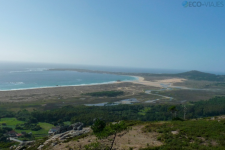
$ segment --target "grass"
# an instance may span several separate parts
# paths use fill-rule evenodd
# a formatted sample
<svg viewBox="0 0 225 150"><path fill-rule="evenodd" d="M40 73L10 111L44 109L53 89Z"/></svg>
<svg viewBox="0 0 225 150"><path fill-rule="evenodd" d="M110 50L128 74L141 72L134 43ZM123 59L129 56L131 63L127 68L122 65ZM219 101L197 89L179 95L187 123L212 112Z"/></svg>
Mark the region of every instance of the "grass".
<svg viewBox="0 0 225 150"><path fill-rule="evenodd" d="M25 121L20 121L15 118L1 118L0 123L0 124L5 123L6 123L6 126L9 127L13 128L14 129L17 123L18 124L23 124L24 122Z"/></svg>
<svg viewBox="0 0 225 150"><path fill-rule="evenodd" d="M71 122L69 121L65 121L67 122L63 122L65 126L66 125L71 125Z"/></svg>
<svg viewBox="0 0 225 150"><path fill-rule="evenodd" d="M27 133L32 132L32 133L35 137L37 139L41 138L48 135L49 128L50 130L54 125L48 123L42 122L37 123L42 127L42 129L38 131L26 130L19 130L15 129L16 124L23 124L24 122L25 121L20 121L15 118L2 118L0 121L0 123L6 123L6 127L10 127L18 133L25 132Z"/></svg>

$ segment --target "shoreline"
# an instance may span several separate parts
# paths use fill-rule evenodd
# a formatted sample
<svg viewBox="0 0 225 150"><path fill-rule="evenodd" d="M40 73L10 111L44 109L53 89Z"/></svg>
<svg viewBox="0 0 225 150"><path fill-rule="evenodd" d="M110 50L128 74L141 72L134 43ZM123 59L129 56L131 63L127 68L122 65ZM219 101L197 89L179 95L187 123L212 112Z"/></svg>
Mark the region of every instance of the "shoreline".
<svg viewBox="0 0 225 150"><path fill-rule="evenodd" d="M151 81L146 81L144 77L140 76L129 76L134 78L136 79L132 80L117 81L112 81L100 83L81 84L77 85L64 85L54 86L42 87L26 88L18 89L4 90L0 90L0 92L20 91L34 90L43 89L50 89L59 88L76 87L88 86L103 85L111 84L126 83L141 84L143 85L155 87L162 88L164 87L163 84L167 84L167 87L173 87L173 83L180 82L182 82L186 80L187 79L179 78L174 78L161 80Z"/></svg>
<svg viewBox="0 0 225 150"><path fill-rule="evenodd" d="M76 103L80 103L79 104L83 103L83 99L78 98L83 96L80 94L87 93L104 91L121 90L127 92L127 94L132 95L134 95L142 92L146 89L153 90L165 88L167 88L162 86L162 82L163 84L164 82L167 87L172 85L170 81L180 81L183 79L170 79L150 81L145 81L145 78L141 76L133 76L135 80L131 80L127 81L128 80L117 82L119 81L116 81L104 83L80 85L62 86L46 87L38 88L26 89L22 89L10 90L0 91L0 102L22 102L50 100L60 101L60 99L71 99L75 98L77 102L73 101ZM97 104L97 100L95 100L96 102Z"/></svg>
<svg viewBox="0 0 225 150"><path fill-rule="evenodd" d="M118 82L119 81L111 81L99 83L82 84L76 85L67 85L51 86L43 87L25 88L16 89L4 90L0 90L0 92L4 92L17 91L33 90L40 89L46 89L61 88L71 87L86 86L92 86L97 85L112 84L118 83L129 82L135 82L140 79L136 76L129 76L131 77L135 77L135 80L126 80Z"/></svg>

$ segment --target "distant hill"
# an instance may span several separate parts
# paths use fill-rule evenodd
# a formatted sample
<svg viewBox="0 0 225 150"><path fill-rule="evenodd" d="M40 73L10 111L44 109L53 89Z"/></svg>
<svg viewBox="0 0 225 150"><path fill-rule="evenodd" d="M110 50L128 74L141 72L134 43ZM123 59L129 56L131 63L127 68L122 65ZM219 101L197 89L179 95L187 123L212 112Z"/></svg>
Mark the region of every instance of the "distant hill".
<svg viewBox="0 0 225 150"><path fill-rule="evenodd" d="M142 73L135 74L133 75L148 76L156 77L154 76L161 77L175 77L188 79L193 80L199 80L212 81L221 82L225 82L225 75L217 75L209 73L207 73L195 70L191 70L193 71L183 72L185 73L169 74L156 74Z"/></svg>
<svg viewBox="0 0 225 150"><path fill-rule="evenodd" d="M215 81L225 81L225 76L223 75L217 75L209 73L199 72L201 71L192 70L194 71L183 72L185 73L181 73L174 75L176 76L189 79L196 80L200 80Z"/></svg>
<svg viewBox="0 0 225 150"><path fill-rule="evenodd" d="M99 71L95 70L77 69L49 69L49 71L74 71L81 72L98 73L114 74L121 75L125 75L142 76L155 76L157 75L159 77L178 77L187 79L198 80L214 81L221 82L225 82L225 75L217 75L209 73L202 72L195 70L190 71L182 73L174 74L162 74L144 73L135 73L117 72Z"/></svg>

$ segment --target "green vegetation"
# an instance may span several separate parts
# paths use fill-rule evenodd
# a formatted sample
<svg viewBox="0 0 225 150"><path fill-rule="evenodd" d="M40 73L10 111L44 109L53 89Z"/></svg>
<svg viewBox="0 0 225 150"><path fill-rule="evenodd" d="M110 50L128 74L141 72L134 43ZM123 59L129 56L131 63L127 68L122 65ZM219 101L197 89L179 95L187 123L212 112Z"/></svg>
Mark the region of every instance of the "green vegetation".
<svg viewBox="0 0 225 150"><path fill-rule="evenodd" d="M21 109L23 110L19 110L16 114L17 115L15 115L17 119L23 121L27 121L28 122L30 118L29 111L25 109Z"/></svg>
<svg viewBox="0 0 225 150"><path fill-rule="evenodd" d="M201 71L192 70L194 71L191 71L183 73L176 74L176 76L178 76L184 78L195 80L199 80L214 81L225 81L225 76L223 75L217 75L209 73L199 72Z"/></svg>
<svg viewBox="0 0 225 150"><path fill-rule="evenodd" d="M26 130L20 129L16 129L16 127L18 124L22 124L26 123L24 121L20 121L15 118L1 118L0 123L0 124L4 123L7 125L2 127L3 128L8 127L10 128L18 133L25 132L27 133L32 132L33 136L34 135L36 139L41 138L45 136L47 136L49 129L51 129L54 125L48 123L42 122L40 122L36 125L41 127L41 129L37 131L33 131L30 129L24 129Z"/></svg>
<svg viewBox="0 0 225 150"><path fill-rule="evenodd" d="M8 148L13 145L18 145L18 143L14 142L6 141L8 142L0 142L0 148L3 149L1 148L5 149L3 148Z"/></svg>
<svg viewBox="0 0 225 150"><path fill-rule="evenodd" d="M5 123L7 127L13 128L14 129L15 128L17 124L22 124L25 122L23 121L18 120L15 118L1 118L0 123L0 124Z"/></svg>
<svg viewBox="0 0 225 150"><path fill-rule="evenodd" d="M4 108L0 108L0 118L14 117L13 116L15 115L14 112L9 111Z"/></svg>
<svg viewBox="0 0 225 150"><path fill-rule="evenodd" d="M4 134L6 134L10 131L12 131L12 128L6 126L2 126L1 128L0 126L0 149L5 148L7 148L13 145L17 145L17 143L9 141L6 135Z"/></svg>
<svg viewBox="0 0 225 150"><path fill-rule="evenodd" d="M93 125L93 118L97 118L96 117L104 119L107 122L113 122L123 120L135 120L148 121L152 121L163 120L161 121L171 120L172 118L171 112L169 112L169 108L172 105L157 105L147 104L143 105L139 104L133 105L123 105L111 106L99 107L93 106L95 107L79 106L74 107L72 106L67 106L60 108L52 110L44 111L37 111L22 113L20 111L20 115L18 119L22 118L24 120L31 120L31 118L35 118L39 122L44 122L49 123L53 125L57 125L59 123L70 121L73 123L78 122L82 122L86 125ZM225 114L225 97L216 97L206 101L189 102L187 106L186 118L188 119L195 118L211 116L215 116ZM0 123L4 122L10 127L15 128L16 124L22 124L26 121L22 121L18 122L14 117L13 125L6 122L2 119ZM177 112L175 116L183 118L183 109L180 105L176 105ZM41 128L40 132L43 130ZM15 116L18 116L16 113Z"/></svg>
<svg viewBox="0 0 225 150"><path fill-rule="evenodd" d="M103 96L108 97L114 97L123 95L125 93L122 91L101 91L103 92L99 92L87 93L83 94L85 95L97 97L105 97Z"/></svg>
<svg viewBox="0 0 225 150"><path fill-rule="evenodd" d="M22 130L28 130L37 131L43 128L39 127L41 126L37 124L23 123L25 124L17 124L15 128L15 129Z"/></svg>
<svg viewBox="0 0 225 150"><path fill-rule="evenodd" d="M225 120L219 121L210 120L204 119L199 120L179 121L175 121L162 124L156 124L158 123L148 125L142 130L145 132L150 132L155 131L161 134L157 139L161 141L165 144L161 146L153 148L147 148L144 150L169 150L167 149L180 150L184 149L187 150L193 150L191 149L198 150L209 150L213 149L218 150L216 149L221 150L225 148L225 136L224 138L225 130Z"/></svg>
<svg viewBox="0 0 225 150"><path fill-rule="evenodd" d="M215 83L215 86L224 87L225 85L225 83Z"/></svg>
<svg viewBox="0 0 225 150"><path fill-rule="evenodd" d="M103 128L103 130L96 133L96 137L103 138L115 133L121 129L125 129L127 125L122 124L123 122L116 124L107 124L110 122L117 122L121 120L157 121L163 121L172 120L171 111L173 115L173 116L183 118L184 114L183 107L180 105L172 106L177 109L171 109L171 105L157 105L147 104L143 105L139 104L134 105L119 105L115 106L95 107L77 106L75 107L71 106L67 106L60 108L52 110L42 111L34 111L30 112L26 110L21 110L16 113L12 113L8 112L9 114L13 114L14 118L1 118L0 124L5 123L2 127L10 127L18 133L25 132L27 133L32 132L32 135L34 135L35 139L42 138L47 135L48 130L55 124L66 122L66 123L83 122L87 126L93 124L93 118L101 118L105 121L107 125ZM225 114L225 97L216 97L205 101L190 102L186 104L187 109L186 112L186 119L200 118ZM32 131L31 128L24 130L19 129L15 129L18 124L36 124L43 128L38 131ZM31 123L33 122L39 122L37 123ZM177 110L173 112L172 110ZM4 138L4 136L1 137Z"/></svg>
<svg viewBox="0 0 225 150"><path fill-rule="evenodd" d="M102 131L105 127L106 125L105 121L101 120L102 119L97 119L91 127L94 133L98 133Z"/></svg>
<svg viewBox="0 0 225 150"><path fill-rule="evenodd" d="M145 73L129 74L130 75L142 76L146 77L147 80L149 76L150 78L151 76L151 79L155 78L160 79L171 77L176 77L183 78L191 80L200 81L212 81L221 82L225 82L225 75L217 75L209 73L202 72L194 70L186 72L183 73L173 74L156 74L158 75L154 74Z"/></svg>
<svg viewBox="0 0 225 150"><path fill-rule="evenodd" d="M45 111L35 111L31 112L25 111L27 113L22 113L19 111L20 116L17 114L14 115L19 119L12 118L8 121L6 117L1 119L0 123L6 123L8 127L15 128L16 124L22 124L26 121L21 121L17 119L28 120L33 120L30 118L34 118L39 122L44 122L52 124L57 124L61 122L71 121L71 123L78 122L82 122L86 125L92 125L93 121L93 118L99 117L103 118L107 122L112 122L122 120L134 120L151 121L162 120L164 121L173 119L169 110L170 105L153 105L149 104L143 105L138 104L134 105L123 105L102 107L98 107L94 106L95 107L77 106L76 107L70 106L66 106L58 109ZM187 111L186 118L188 119L201 117L214 116L218 115L225 114L225 97L216 97L206 101L190 102L187 106ZM176 106L177 112L176 112L178 117L183 117L183 108L179 105Z"/></svg>
<svg viewBox="0 0 225 150"><path fill-rule="evenodd" d="M14 130L19 133L24 132L28 133L31 132L33 132L31 133L35 136L35 140L36 139L42 138L48 135L48 132L54 125L48 123L40 122L37 124L41 126L39 127L43 128L37 131L27 130L16 130L18 129Z"/></svg>
<svg viewBox="0 0 225 150"><path fill-rule="evenodd" d="M79 107L67 106L62 108L49 111L40 112L36 111L31 113L31 116L35 118L39 121L43 122L47 121L52 124L62 118L64 122L65 121L78 122L83 122L87 125L91 125L93 123L92 120L97 116L103 118L107 122L112 122L122 120L133 120L152 121L163 120L161 121L171 120L172 118L170 111L169 113L169 108L172 105L154 105L148 104L150 105L120 105L116 106L98 107L93 107L77 106ZM187 119L203 117L220 115L225 113L225 97L216 97L207 101L190 102L187 108L186 117ZM183 109L181 105L177 105L176 108L177 109L176 116L183 118ZM148 108L148 111L144 115L140 115L139 112Z"/></svg>
<svg viewBox="0 0 225 150"><path fill-rule="evenodd" d="M62 123L65 125L71 125L71 122L70 121L66 121Z"/></svg>
<svg viewBox="0 0 225 150"><path fill-rule="evenodd" d="M151 110L151 107L146 107L144 109L140 110L141 111L137 113L140 115L146 115L147 112Z"/></svg>
<svg viewBox="0 0 225 150"><path fill-rule="evenodd" d="M181 89L183 90L177 89L173 89L175 90L166 91L162 91L158 92L158 94L166 96L169 96L175 98L169 103L173 104L177 104L176 103L177 100L178 102L182 100L193 101L205 100L209 100L210 98L214 98L216 96L224 96L225 91L219 90L215 91L203 90L189 90ZM155 91L151 92L154 93L155 93Z"/></svg>
<svg viewBox="0 0 225 150"><path fill-rule="evenodd" d="M93 132L96 136L97 137L100 139L108 137L110 135L112 135L127 129L128 126L127 125L124 121L121 121L117 123L111 124L113 123L111 123L107 125L106 124L103 120L97 119L94 124L93 124L91 128L92 128Z"/></svg>
<svg viewBox="0 0 225 150"><path fill-rule="evenodd" d="M173 106L169 107L169 110L172 114L173 115L172 118L176 118L176 113L177 111L176 106Z"/></svg>

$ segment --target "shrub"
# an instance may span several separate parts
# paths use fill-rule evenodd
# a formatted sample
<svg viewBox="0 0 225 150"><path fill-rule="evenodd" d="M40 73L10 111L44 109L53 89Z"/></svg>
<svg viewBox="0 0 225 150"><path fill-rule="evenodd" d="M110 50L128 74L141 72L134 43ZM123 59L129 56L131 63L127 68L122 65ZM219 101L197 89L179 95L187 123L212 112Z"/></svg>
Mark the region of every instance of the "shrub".
<svg viewBox="0 0 225 150"><path fill-rule="evenodd" d="M100 132L105 128L106 124L103 120L97 119L91 127L94 133L96 133Z"/></svg>
<svg viewBox="0 0 225 150"><path fill-rule="evenodd" d="M97 137L100 139L108 137L108 136L122 131L127 129L129 127L124 123L126 122L122 121L121 122L114 124L110 123L109 125L105 126L105 128L100 132L94 132L94 133L96 136Z"/></svg>

